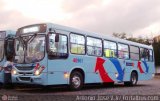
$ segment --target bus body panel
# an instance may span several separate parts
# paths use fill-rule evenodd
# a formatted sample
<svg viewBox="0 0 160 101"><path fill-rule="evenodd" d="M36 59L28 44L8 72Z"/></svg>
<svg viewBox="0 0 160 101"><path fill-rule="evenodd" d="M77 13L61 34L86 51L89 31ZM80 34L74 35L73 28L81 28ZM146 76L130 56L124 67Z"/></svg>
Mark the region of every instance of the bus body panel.
<svg viewBox="0 0 160 101"><path fill-rule="evenodd" d="M48 65L49 66L48 68L49 72L53 71L54 72L53 75L59 74L58 75L58 76L53 77L55 76L48 75L48 77L49 85L54 84L60 83L61 84L67 84L69 83L69 79L66 80L64 77L64 73L67 72L71 73L73 69L79 68L83 68L81 69L84 70L85 76L85 83L101 83L103 82L101 78L101 76L99 72L95 72L95 68L97 61L96 62L96 57L90 56L86 56L84 59L84 56L74 55L70 55L68 59L66 60L49 60ZM123 67L115 67L111 61L107 58L101 58L105 60L105 63L101 65L105 68L105 71L114 82L130 81L131 72L133 71L137 71L138 75L138 80L148 80L152 78L152 74L153 72L149 70L149 73L140 73L137 66L138 66L138 61L126 60L118 60L117 58L117 61L121 61L121 65L122 63ZM120 75L123 76L119 78L119 79L115 77L115 73L122 73L118 75ZM118 69L115 68L122 68L122 71L118 72ZM144 65L142 65L142 69L144 70L146 69ZM128 64L130 63L134 64L132 65ZM149 64L152 66L153 68L153 64ZM50 65L52 66L50 69ZM127 63L128 66L126 66ZM57 65L52 65L55 64ZM104 76L106 75L101 75ZM78 60L75 60L76 59ZM124 63L125 61L125 64Z"/></svg>
<svg viewBox="0 0 160 101"><path fill-rule="evenodd" d="M149 80L153 78L152 75L155 73L154 62L151 62L141 61L142 69L144 72L143 73L141 72L140 71L139 69L139 80Z"/></svg>

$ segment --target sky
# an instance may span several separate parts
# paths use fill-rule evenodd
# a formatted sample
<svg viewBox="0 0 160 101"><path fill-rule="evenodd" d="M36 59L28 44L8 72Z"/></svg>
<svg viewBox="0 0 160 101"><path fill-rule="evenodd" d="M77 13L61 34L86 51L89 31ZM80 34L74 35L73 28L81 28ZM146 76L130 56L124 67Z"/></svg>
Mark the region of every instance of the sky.
<svg viewBox="0 0 160 101"><path fill-rule="evenodd" d="M141 36L142 37L153 37L159 35L160 35L160 0L0 0L0 30L4 30L9 29L15 30L23 26L38 23L49 22L72 27L84 30L86 31L95 32L99 34L105 34L122 33L124 32L132 36L137 37Z"/></svg>

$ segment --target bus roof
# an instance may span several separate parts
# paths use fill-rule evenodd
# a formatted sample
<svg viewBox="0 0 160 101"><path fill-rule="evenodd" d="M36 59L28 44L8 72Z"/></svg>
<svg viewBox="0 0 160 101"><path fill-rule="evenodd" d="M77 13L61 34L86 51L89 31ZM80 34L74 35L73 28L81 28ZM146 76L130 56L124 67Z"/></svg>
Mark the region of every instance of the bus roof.
<svg viewBox="0 0 160 101"><path fill-rule="evenodd" d="M149 45L141 44L136 42L130 41L123 39L117 38L110 35L106 35L102 34L99 33L98 35L98 33L86 31L75 28L65 26L52 23L42 23L38 24L34 24L26 26L20 28L18 29L24 28L30 26L38 25L45 24L47 27L46 31L47 30L49 30L49 28L53 29L66 31L69 32L77 33L82 34L86 36L91 36L107 40L114 41L118 43L122 43L130 45L137 46L145 48L153 49L154 48L150 45L149 47Z"/></svg>
<svg viewBox="0 0 160 101"><path fill-rule="evenodd" d="M58 29L65 30L66 31L78 33L86 35L100 38L108 40L117 42L126 44L131 45L133 45L146 48L153 49L153 47L148 45L142 44L136 42L130 41L123 39L117 38L110 35L98 34L93 32L85 31L78 29L70 27L60 25L56 24L48 23L49 26L50 24L53 28Z"/></svg>

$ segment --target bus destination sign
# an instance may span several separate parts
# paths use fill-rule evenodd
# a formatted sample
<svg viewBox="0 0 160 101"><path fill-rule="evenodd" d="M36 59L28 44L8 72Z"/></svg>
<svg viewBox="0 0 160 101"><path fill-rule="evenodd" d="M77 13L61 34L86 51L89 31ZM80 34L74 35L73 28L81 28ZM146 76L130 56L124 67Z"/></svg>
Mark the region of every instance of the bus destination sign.
<svg viewBox="0 0 160 101"><path fill-rule="evenodd" d="M46 24L34 24L36 25L31 25L22 27L18 29L16 35L27 34L40 33L45 33L47 28Z"/></svg>

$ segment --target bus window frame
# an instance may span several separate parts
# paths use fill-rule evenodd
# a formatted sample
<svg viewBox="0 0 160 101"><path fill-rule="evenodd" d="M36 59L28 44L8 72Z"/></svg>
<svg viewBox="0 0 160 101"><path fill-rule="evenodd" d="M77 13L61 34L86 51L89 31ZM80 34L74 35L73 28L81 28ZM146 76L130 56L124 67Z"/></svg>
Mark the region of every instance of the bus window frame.
<svg viewBox="0 0 160 101"><path fill-rule="evenodd" d="M117 45L118 49L117 47L117 57L120 59L130 60L130 49L129 44L121 43L123 42L118 42ZM120 52L118 45L119 44L127 45L128 47L128 56L129 56L128 59L124 58L120 58L119 55L119 50ZM123 51L123 52L127 52L127 51Z"/></svg>
<svg viewBox="0 0 160 101"><path fill-rule="evenodd" d="M89 56L102 57L103 57L103 42L102 38L100 38L88 35L86 37L86 51L87 49L86 54ZM102 47L102 52L101 56L93 55L88 54L87 50L88 52L87 48L88 44L87 46L88 38L87 40L88 37L97 39L101 40L102 45L101 49ZM90 46L90 45L89 44L89 46Z"/></svg>
<svg viewBox="0 0 160 101"><path fill-rule="evenodd" d="M103 42L103 56L106 58L118 58L118 45L116 41L115 41L104 39ZM104 41L107 41L112 42L116 44L116 51L115 49L116 52L115 57L106 57L104 53L104 48L105 50L104 45ZM112 48L112 50L113 50L113 49Z"/></svg>
<svg viewBox="0 0 160 101"><path fill-rule="evenodd" d="M129 45L129 50L130 60L139 61L140 59L140 47L135 45ZM132 59L131 57L131 53L136 54L138 53L134 53L130 51L130 46L137 47L139 52L138 55L139 55L139 59L138 60L136 59Z"/></svg>
<svg viewBox="0 0 160 101"><path fill-rule="evenodd" d="M68 35L60 33L52 32L48 32L46 36L47 37L46 40L46 46L47 50L46 48L47 52L45 53L47 53L47 57L49 60L62 59L68 59L69 55L69 40ZM66 58L59 57L57 56L53 57L53 54L51 57L53 58L48 58L50 57L49 54L50 49L49 40L49 35L52 34L57 34L61 35L66 36L67 40L66 43L67 41L67 54L66 52L67 56Z"/></svg>
<svg viewBox="0 0 160 101"><path fill-rule="evenodd" d="M71 32L69 34L69 41L68 39L69 43L68 41L69 45L69 47L70 51L69 49L70 54L79 55L86 55L87 51L86 47L87 49L86 44L87 46L87 40L85 35L79 33ZM80 54L74 53L71 52L71 41L70 43L71 38L71 34L79 35L84 37L84 41L85 41L84 45L85 51L84 49L85 53L84 54ZM80 45L82 44L77 44Z"/></svg>

